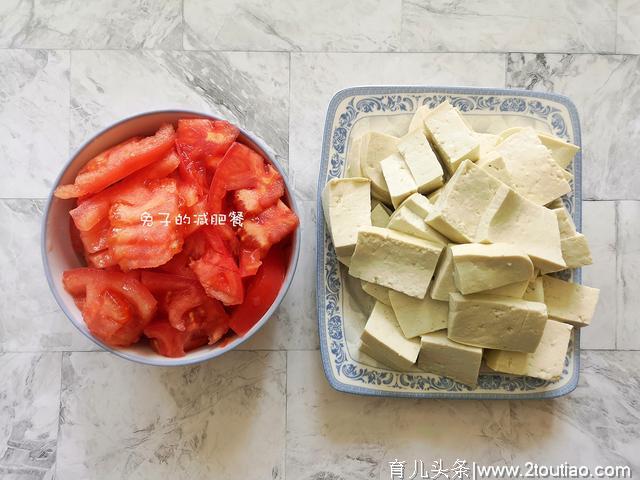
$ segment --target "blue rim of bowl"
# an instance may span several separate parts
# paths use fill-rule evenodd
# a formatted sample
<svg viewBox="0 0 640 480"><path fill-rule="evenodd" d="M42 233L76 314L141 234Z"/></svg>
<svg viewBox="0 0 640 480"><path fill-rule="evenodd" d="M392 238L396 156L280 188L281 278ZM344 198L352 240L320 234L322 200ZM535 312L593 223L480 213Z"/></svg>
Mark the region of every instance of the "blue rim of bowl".
<svg viewBox="0 0 640 480"><path fill-rule="evenodd" d="M109 346L81 328L74 320L65 303L54 284L48 261L47 242L47 233L49 212L54 198L53 193L67 170L75 158L96 139L115 127L132 120L150 115L165 114L183 114L187 116L220 120L221 118L207 113L190 110L172 109L148 111L133 115L120 120L104 128L89 138L78 148L65 164L56 178L47 200L41 225L41 256L46 277L49 288L59 306L69 321L87 338L104 350L122 358L141 364L166 367L195 365L210 360L236 348L254 335L267 323L281 303L290 287L296 270L300 252L301 232L301 223L296 230L287 273L279 293L271 306L256 324L243 337L238 337L221 347L214 348L192 359L185 359L175 358L159 359L147 358ZM257 146L281 175L284 181L289 205L296 215L300 216L296 199L286 174L281 166L270 152L273 151L263 140L241 127L237 127L241 134Z"/></svg>
<svg viewBox="0 0 640 480"><path fill-rule="evenodd" d="M393 392L344 384L335 377L331 368L327 343L323 339L325 328L323 285L324 280L322 267L324 258L324 239L325 231L324 222L319 222L316 236L317 248L316 256L317 274L317 317L320 341L321 358L324 372L330 386L337 391L357 395L422 399L481 400L521 400L548 399L564 396L575 390L579 382L580 360L580 331L576 328L574 340L574 370L571 379L561 387L543 392L506 394L465 392L458 394L442 392ZM580 124L577 108L570 98L561 94L504 88L424 86L416 85L364 85L344 88L336 92L328 105L323 133L322 149L317 188L317 206L319 218L324 218L321 195L324 188L326 177L323 173L327 167L332 124L338 105L347 97L361 95L412 93L417 94L428 93L485 95L509 95L541 98L557 102L565 106L569 114L574 132L574 140L577 145L582 146ZM577 200L574 210L574 220L579 231L582 231L582 173L581 168L574 172L574 188ZM581 270L576 268L574 278L581 284ZM581 165L582 149L575 155Z"/></svg>

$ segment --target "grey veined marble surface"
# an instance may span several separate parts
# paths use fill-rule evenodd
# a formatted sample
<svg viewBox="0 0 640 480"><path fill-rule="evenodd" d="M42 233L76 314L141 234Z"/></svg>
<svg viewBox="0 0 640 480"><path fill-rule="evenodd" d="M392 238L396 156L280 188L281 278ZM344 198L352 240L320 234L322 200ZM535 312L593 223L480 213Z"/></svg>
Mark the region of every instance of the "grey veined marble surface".
<svg viewBox="0 0 640 480"><path fill-rule="evenodd" d="M0 0L0 289L0 477L4 480L148 479L152 478L341 480L390 478L390 460L406 461L410 474L415 461L452 463L459 459L494 465L518 464L628 465L640 476L640 154L640 0L447 1L389 0L298 2L283 0L102 0ZM318 221L315 202L321 135L327 104L335 91L355 84L418 84L514 87L562 93L572 98L578 107L583 133L583 230L590 240L595 263L583 270L584 282L601 289L601 301L592 326L582 332L581 384L570 396L550 401L480 402L416 401L357 397L334 392L321 371L315 313L315 226ZM54 179L71 152L97 130L126 115L150 109L173 107L209 111L235 121L265 139L286 166L302 209L303 245L297 274L285 301L267 327L237 351L203 365L181 369L139 367L98 350L71 327L48 292L39 257L39 228L45 199Z"/></svg>

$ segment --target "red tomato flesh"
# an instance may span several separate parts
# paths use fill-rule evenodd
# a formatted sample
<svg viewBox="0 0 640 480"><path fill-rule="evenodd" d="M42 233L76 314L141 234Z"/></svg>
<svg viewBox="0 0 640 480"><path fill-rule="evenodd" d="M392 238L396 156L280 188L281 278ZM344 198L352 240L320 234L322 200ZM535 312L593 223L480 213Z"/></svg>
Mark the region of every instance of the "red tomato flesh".
<svg viewBox="0 0 640 480"><path fill-rule="evenodd" d="M173 148L175 140L175 132L172 125L167 124L160 127L155 135L126 143L95 157L89 161L77 176L73 185L66 185L56 189L55 195L60 198L71 198L96 193L132 173L160 159Z"/></svg>
<svg viewBox="0 0 640 480"><path fill-rule="evenodd" d="M299 223L298 218L294 212L285 205L282 201L278 200L275 205L267 209L255 217L244 221L243 226L239 231L239 236L243 248L250 250L260 250L265 252L273 245L279 242L295 230Z"/></svg>
<svg viewBox="0 0 640 480"><path fill-rule="evenodd" d="M202 161L208 168L215 169L223 157L226 152L236 139L239 133L239 129L226 121L222 120L198 119L181 119L178 121L177 138L176 143L181 152L188 157L192 161Z"/></svg>
<svg viewBox="0 0 640 480"><path fill-rule="evenodd" d="M274 302L280 290L284 280L288 261L285 251L280 248L273 248L264 259L255 276L248 282L246 297L244 303L234 308L231 314L230 327L237 335L244 335L260 320Z"/></svg>
<svg viewBox="0 0 640 480"><path fill-rule="evenodd" d="M69 212L76 226L81 231L86 231L91 229L103 219L107 217L111 206L116 201L124 201L128 198L136 196L139 188L149 181L164 178L176 169L179 164L179 159L175 151L171 150L164 158L136 172L120 182L109 187L96 195L80 199L77 207Z"/></svg>
<svg viewBox="0 0 640 480"><path fill-rule="evenodd" d="M258 178L257 184L255 188L236 190L233 194L233 201L235 209L242 212L247 217L256 215L275 204L284 194L284 181L281 175L270 164L265 164L263 172Z"/></svg>

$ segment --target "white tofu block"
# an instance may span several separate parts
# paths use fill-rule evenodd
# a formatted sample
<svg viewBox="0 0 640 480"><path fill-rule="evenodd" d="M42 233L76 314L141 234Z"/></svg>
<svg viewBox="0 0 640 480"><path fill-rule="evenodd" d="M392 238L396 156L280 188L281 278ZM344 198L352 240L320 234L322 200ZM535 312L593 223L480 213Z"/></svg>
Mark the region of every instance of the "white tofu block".
<svg viewBox="0 0 640 480"><path fill-rule="evenodd" d="M391 306L391 303L389 295L389 289L385 287L372 283L361 280L361 286L364 292L365 292L380 302L388 306Z"/></svg>
<svg viewBox="0 0 640 480"><path fill-rule="evenodd" d="M571 237L577 234L575 223L562 203L559 207L551 209L556 215L559 228L560 236L561 239Z"/></svg>
<svg viewBox="0 0 640 480"><path fill-rule="evenodd" d="M486 133L480 133L474 131L473 133L479 143L479 159L486 155L494 149L499 140L499 136L494 134Z"/></svg>
<svg viewBox="0 0 640 480"><path fill-rule="evenodd" d="M499 189L509 189L504 184L470 161L464 161L449 181L443 188L432 210L426 220L429 225L454 242L459 243L466 243L475 241L477 230L483 215Z"/></svg>
<svg viewBox="0 0 640 480"><path fill-rule="evenodd" d="M451 247L454 266L454 281L458 290L464 295L505 286L518 282L528 282L533 272L533 264L525 251L515 245L502 243L486 244L469 243Z"/></svg>
<svg viewBox="0 0 640 480"><path fill-rule="evenodd" d="M443 247L427 241L389 229L374 227L367 227L360 229L355 250L351 260L349 274L360 279L396 290L417 298L424 298L439 257Z"/></svg>
<svg viewBox="0 0 640 480"><path fill-rule="evenodd" d="M434 191L427 195L428 200L433 204L435 204L441 193L443 189L443 187L440 187L440 188Z"/></svg>
<svg viewBox="0 0 640 480"><path fill-rule="evenodd" d="M483 291L481 293L485 294L503 296L522 299L527 288L529 284L529 280L524 280L526 281L517 282L499 287Z"/></svg>
<svg viewBox="0 0 640 480"><path fill-rule="evenodd" d="M547 306L548 314L550 318L579 327L586 326L590 324L596 308L599 296L599 291L598 289L564 281L550 276L543 276L544 301Z"/></svg>
<svg viewBox="0 0 640 480"><path fill-rule="evenodd" d="M371 222L372 226L380 227L383 228L387 227L390 217L390 211L381 203L376 204L371 211Z"/></svg>
<svg viewBox="0 0 640 480"><path fill-rule="evenodd" d="M323 193L323 209L326 222L331 234L337 256L350 256L354 251L359 229L371 225L370 206L370 180L363 178L343 178L330 180L325 186Z"/></svg>
<svg viewBox="0 0 640 480"><path fill-rule="evenodd" d="M461 383L471 386L476 386L482 358L482 348L459 344L449 339L445 331L440 331L421 336L421 347L418 359L417 366L424 371L448 377Z"/></svg>
<svg viewBox="0 0 640 480"><path fill-rule="evenodd" d="M458 292L454 280L454 269L451 248L454 244L451 244L443 250L435 272L430 291L431 299L448 302L449 300L449 294L453 292Z"/></svg>
<svg viewBox="0 0 640 480"><path fill-rule="evenodd" d="M561 246L563 258L568 268L578 268L583 266L590 265L593 263L590 250L587 239L583 234L578 233L571 237L561 239Z"/></svg>
<svg viewBox="0 0 640 480"><path fill-rule="evenodd" d="M338 261L348 267L350 266L351 258L351 256L338 256Z"/></svg>
<svg viewBox="0 0 640 480"><path fill-rule="evenodd" d="M394 153L380 162L381 166L393 207L396 208L409 196L417 191L417 186L409 169L405 161L399 153Z"/></svg>
<svg viewBox="0 0 640 480"><path fill-rule="evenodd" d="M405 161L410 171L417 186L417 191L424 194L429 193L443 185L444 177L444 173L441 165L431 147L424 133L424 127L413 131L402 137L398 145L398 149Z"/></svg>
<svg viewBox="0 0 640 480"><path fill-rule="evenodd" d="M445 246L448 242L448 239L425 223L424 219L428 214L428 210L431 206L425 196L415 193L406 199L392 214L387 225L388 228L395 230Z"/></svg>
<svg viewBox="0 0 640 480"><path fill-rule="evenodd" d="M496 152L493 151L481 157L475 164L488 173L502 182L507 186L512 187L513 183L503 158Z"/></svg>
<svg viewBox="0 0 640 480"><path fill-rule="evenodd" d="M537 135L542 144L549 149L553 158L561 168L565 168L573 161L575 154L579 151L579 147L554 136L538 131L537 130ZM512 127L502 132L498 137L498 143L502 142L508 137L523 130L524 127Z"/></svg>
<svg viewBox="0 0 640 480"><path fill-rule="evenodd" d="M405 370L411 368L416 361L420 348L420 343L417 338L411 339L405 338L396 319L394 312L390 307L377 301L368 319L361 337L361 341L366 344L365 351L369 356L394 369Z"/></svg>
<svg viewBox="0 0 640 480"><path fill-rule="evenodd" d="M486 209L477 231L477 241L483 243L508 243L519 247L529 255L535 267L540 268L542 272L555 271L565 269L566 265L562 257L559 228L555 213L546 208L535 204L509 189L505 189L495 196L490 206Z"/></svg>
<svg viewBox="0 0 640 480"><path fill-rule="evenodd" d="M524 294L522 298L525 300L544 303L544 292L543 281L542 277L537 277L529 282Z"/></svg>
<svg viewBox="0 0 640 480"><path fill-rule="evenodd" d="M535 351L543 332L544 326L547 320L547 310L545 304L507 297L480 294L476 294L464 296L457 293L451 293L449 303L448 336L453 341L479 347L514 351L531 352Z"/></svg>
<svg viewBox="0 0 640 480"><path fill-rule="evenodd" d="M552 320L547 320L542 337L536 350L532 353L492 350L485 351L485 359L488 367L495 371L517 375L524 375L550 381L559 379L562 374L566 355L571 335L572 326Z"/></svg>
<svg viewBox="0 0 640 480"><path fill-rule="evenodd" d="M479 157L480 144L474 133L467 125L459 113L449 102L445 101L428 114L424 121L427 133L430 139L439 153L443 162L450 173L454 173L464 160L476 161Z"/></svg>
<svg viewBox="0 0 640 480"><path fill-rule="evenodd" d="M393 290L388 290L388 296L397 319L405 337L412 338L420 335L447 328L448 308L448 302L433 300L429 295L425 295L424 299L418 299Z"/></svg>
<svg viewBox="0 0 640 480"><path fill-rule="evenodd" d="M564 171L554 160L549 150L542 144L533 128L525 128L510 136L496 146L495 150L503 159L511 178L513 188L520 194L529 200L539 205L544 205L557 198L571 191L571 187L565 178Z"/></svg>
<svg viewBox="0 0 640 480"><path fill-rule="evenodd" d="M408 132L412 132L419 128L423 132L425 131L424 120L427 115L430 114L432 109L428 105L423 105L417 109L413 116L409 126Z"/></svg>
<svg viewBox="0 0 640 480"><path fill-rule="evenodd" d="M360 157L361 153L362 137L357 138L353 139L347 153L346 162L347 163L346 174L347 177L363 177L362 171L360 165Z"/></svg>
<svg viewBox="0 0 640 480"><path fill-rule="evenodd" d="M360 152L360 165L363 176L371 179L371 190L374 197L390 205L391 201L389 194L387 185L382 172L380 162L392 154L397 152L397 146L399 138L381 133L375 132L369 132L362 137Z"/></svg>

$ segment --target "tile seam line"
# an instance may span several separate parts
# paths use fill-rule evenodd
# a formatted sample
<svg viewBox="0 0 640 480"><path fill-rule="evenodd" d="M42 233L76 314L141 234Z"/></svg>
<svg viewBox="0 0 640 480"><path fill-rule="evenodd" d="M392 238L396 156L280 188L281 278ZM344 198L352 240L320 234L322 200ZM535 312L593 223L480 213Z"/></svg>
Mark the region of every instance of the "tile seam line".
<svg viewBox="0 0 640 480"><path fill-rule="evenodd" d="M56 458L55 463L53 468L53 472L54 478L59 478L58 468L60 456L59 451L61 435L62 415L62 400L63 378L63 363L66 352L59 352L60 370L60 387L59 391L58 412L57 419L56 446Z"/></svg>
<svg viewBox="0 0 640 480"><path fill-rule="evenodd" d="M168 49L160 48L110 48L106 47L90 48L74 48L66 46L42 46L40 47L0 47L0 51L34 50L64 50L80 52L94 52L98 51L113 52L177 52L186 53L190 52L213 53L284 53L311 54L425 54L505 54L509 53L532 54L584 55L592 55L609 56L613 55L628 56L640 56L640 53L618 53L614 51L590 51L536 50L522 50L518 51L505 49L501 50L372 50L368 51L356 50L276 50L212 48L208 49L198 49L172 48Z"/></svg>

